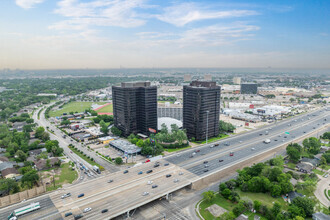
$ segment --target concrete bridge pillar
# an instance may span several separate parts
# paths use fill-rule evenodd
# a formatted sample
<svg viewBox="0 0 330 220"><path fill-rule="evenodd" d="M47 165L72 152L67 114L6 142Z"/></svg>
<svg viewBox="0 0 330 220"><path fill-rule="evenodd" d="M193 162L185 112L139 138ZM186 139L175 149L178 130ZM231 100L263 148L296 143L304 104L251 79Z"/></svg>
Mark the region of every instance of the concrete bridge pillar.
<svg viewBox="0 0 330 220"><path fill-rule="evenodd" d="M131 218L130 217L130 211L127 211L127 219Z"/></svg>

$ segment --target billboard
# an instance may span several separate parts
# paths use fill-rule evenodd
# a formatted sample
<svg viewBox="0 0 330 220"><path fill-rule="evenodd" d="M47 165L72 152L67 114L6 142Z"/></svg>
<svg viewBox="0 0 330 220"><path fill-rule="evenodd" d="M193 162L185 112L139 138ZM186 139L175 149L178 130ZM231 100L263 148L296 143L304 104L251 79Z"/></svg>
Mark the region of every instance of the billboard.
<svg viewBox="0 0 330 220"><path fill-rule="evenodd" d="M154 129L150 128L149 128L149 132L154 133L158 132Z"/></svg>

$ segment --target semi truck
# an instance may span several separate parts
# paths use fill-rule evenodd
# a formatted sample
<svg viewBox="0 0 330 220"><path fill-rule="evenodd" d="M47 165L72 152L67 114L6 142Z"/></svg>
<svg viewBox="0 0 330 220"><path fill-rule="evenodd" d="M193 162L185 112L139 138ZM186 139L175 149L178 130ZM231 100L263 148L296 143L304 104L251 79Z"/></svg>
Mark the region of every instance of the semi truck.
<svg viewBox="0 0 330 220"><path fill-rule="evenodd" d="M35 202L37 203L32 203L29 205L15 210L8 216L8 220L17 220L18 217L29 212L31 212L37 210L41 208L39 202Z"/></svg>

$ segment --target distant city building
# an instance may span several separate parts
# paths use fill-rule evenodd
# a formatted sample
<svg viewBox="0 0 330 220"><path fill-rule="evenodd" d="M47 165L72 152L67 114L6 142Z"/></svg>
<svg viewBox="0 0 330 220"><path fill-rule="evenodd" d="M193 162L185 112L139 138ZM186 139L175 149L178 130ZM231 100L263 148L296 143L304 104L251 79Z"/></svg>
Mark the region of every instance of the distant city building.
<svg viewBox="0 0 330 220"><path fill-rule="evenodd" d="M212 75L210 74L205 74L204 76L204 80L207 81L212 81Z"/></svg>
<svg viewBox="0 0 330 220"><path fill-rule="evenodd" d="M241 86L241 94L257 94L258 90L258 87L256 83L242 83Z"/></svg>
<svg viewBox="0 0 330 220"><path fill-rule="evenodd" d="M157 130L157 86L151 86L149 82L130 82L128 83L122 83L121 86L112 86L113 105L114 121L114 125L122 131L123 135L127 136L133 133L141 133L146 135L149 134L149 128Z"/></svg>
<svg viewBox="0 0 330 220"><path fill-rule="evenodd" d="M236 84L240 85L241 83L241 77L234 77L233 79L233 83Z"/></svg>
<svg viewBox="0 0 330 220"><path fill-rule="evenodd" d="M183 86L183 128L186 129L188 138L194 137L196 141L197 140L205 140L207 134L208 138L213 137L219 135L219 122L220 100L220 93L221 87L216 85L216 82L204 81L194 81L188 86Z"/></svg>
<svg viewBox="0 0 330 220"><path fill-rule="evenodd" d="M191 75L187 74L185 75L184 76L184 82L190 82L192 78Z"/></svg>

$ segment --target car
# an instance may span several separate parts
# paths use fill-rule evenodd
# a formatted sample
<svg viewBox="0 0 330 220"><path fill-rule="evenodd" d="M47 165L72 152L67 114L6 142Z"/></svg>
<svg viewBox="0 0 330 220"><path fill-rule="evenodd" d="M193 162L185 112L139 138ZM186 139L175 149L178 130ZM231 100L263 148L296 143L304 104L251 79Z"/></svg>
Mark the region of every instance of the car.
<svg viewBox="0 0 330 220"><path fill-rule="evenodd" d="M281 137L281 135L278 135L278 137Z"/></svg>
<svg viewBox="0 0 330 220"><path fill-rule="evenodd" d="M221 160L220 158L219 162L223 162L222 158Z"/></svg>
<svg viewBox="0 0 330 220"><path fill-rule="evenodd" d="M159 166L158 162L157 164L154 164L154 168L159 167Z"/></svg>
<svg viewBox="0 0 330 220"><path fill-rule="evenodd" d="M196 153L200 152L200 150L195 150Z"/></svg>
<svg viewBox="0 0 330 220"><path fill-rule="evenodd" d="M262 136L264 134L260 133L259 136Z"/></svg>
<svg viewBox="0 0 330 220"><path fill-rule="evenodd" d="M88 172L88 177L92 177L91 176Z"/></svg>
<svg viewBox="0 0 330 220"><path fill-rule="evenodd" d="M168 166L169 164L170 163L165 163L164 166Z"/></svg>
<svg viewBox="0 0 330 220"><path fill-rule="evenodd" d="M149 195L149 192L143 192L143 194L141 195L145 196Z"/></svg>
<svg viewBox="0 0 330 220"><path fill-rule="evenodd" d="M85 213L86 213L92 210L92 208L90 207L86 208L82 211Z"/></svg>
<svg viewBox="0 0 330 220"><path fill-rule="evenodd" d="M139 175L143 174L143 171L139 171L141 172L138 172L138 176Z"/></svg>
<svg viewBox="0 0 330 220"><path fill-rule="evenodd" d="M80 198L84 196L84 193L82 193L78 195L78 198Z"/></svg>
<svg viewBox="0 0 330 220"><path fill-rule="evenodd" d="M104 209L100 212L103 213L109 212L108 211L108 209Z"/></svg>
<svg viewBox="0 0 330 220"><path fill-rule="evenodd" d="M71 154L74 152L70 151Z"/></svg>
<svg viewBox="0 0 330 220"><path fill-rule="evenodd" d="M148 181L147 184L149 185L153 184L153 181Z"/></svg>
<svg viewBox="0 0 330 220"><path fill-rule="evenodd" d="M316 127L313 127L313 129L316 129Z"/></svg>
<svg viewBox="0 0 330 220"><path fill-rule="evenodd" d="M287 138L287 136L284 136L284 138Z"/></svg>
<svg viewBox="0 0 330 220"><path fill-rule="evenodd" d="M327 174L323 177L327 178L328 176L328 174Z"/></svg>
<svg viewBox="0 0 330 220"><path fill-rule="evenodd" d="M171 177L172 175L171 174L167 174L166 177L167 178Z"/></svg>
<svg viewBox="0 0 330 220"><path fill-rule="evenodd" d="M205 164L206 164L209 162L207 161L202 162Z"/></svg>
<svg viewBox="0 0 330 220"><path fill-rule="evenodd" d="M190 155L189 158L193 158L193 155Z"/></svg>
<svg viewBox="0 0 330 220"><path fill-rule="evenodd" d="M83 177L81 175L80 180L83 180Z"/></svg>
<svg viewBox="0 0 330 220"><path fill-rule="evenodd" d="M234 152L230 152L230 156L234 156Z"/></svg>
<svg viewBox="0 0 330 220"><path fill-rule="evenodd" d="M207 164L204 165L205 169L206 168L210 166Z"/></svg>
<svg viewBox="0 0 330 220"><path fill-rule="evenodd" d="M279 141L276 139L274 139L274 141Z"/></svg>
<svg viewBox="0 0 330 220"><path fill-rule="evenodd" d="M80 167L81 170L84 170L82 169L84 168Z"/></svg>
<svg viewBox="0 0 330 220"><path fill-rule="evenodd" d="M219 143L218 143L216 144L215 145L215 146L219 146Z"/></svg>
<svg viewBox="0 0 330 220"><path fill-rule="evenodd" d="M68 193L61 196L62 200L63 199L67 197L70 197L71 195L71 193Z"/></svg>
<svg viewBox="0 0 330 220"><path fill-rule="evenodd" d="M208 172L209 170L208 169L204 169L204 172Z"/></svg>
<svg viewBox="0 0 330 220"><path fill-rule="evenodd" d="M196 155L196 152L193 152L192 155Z"/></svg>
<svg viewBox="0 0 330 220"><path fill-rule="evenodd" d="M252 151L256 150L254 149L256 148L251 148Z"/></svg>
<svg viewBox="0 0 330 220"><path fill-rule="evenodd" d="M84 216L81 214L76 215L74 216L74 220L76 220L82 218Z"/></svg>
<svg viewBox="0 0 330 220"><path fill-rule="evenodd" d="M149 159L144 162L146 163L150 162L150 159Z"/></svg>
<svg viewBox="0 0 330 220"><path fill-rule="evenodd" d="M180 171L179 175L183 175L185 173L181 172Z"/></svg>
<svg viewBox="0 0 330 220"><path fill-rule="evenodd" d="M112 183L113 181L111 178L109 181L108 179L108 183Z"/></svg>
<svg viewBox="0 0 330 220"><path fill-rule="evenodd" d="M152 188L157 188L159 186L157 185L152 185Z"/></svg>
<svg viewBox="0 0 330 220"><path fill-rule="evenodd" d="M215 145L210 145L210 148L213 148L214 146Z"/></svg>
<svg viewBox="0 0 330 220"><path fill-rule="evenodd" d="M178 179L174 179L173 183L174 182L175 183L180 181Z"/></svg>
<svg viewBox="0 0 330 220"><path fill-rule="evenodd" d="M86 170L85 172L84 170L84 174L87 174Z"/></svg>
<svg viewBox="0 0 330 220"><path fill-rule="evenodd" d="M67 212L69 213L65 213L65 217L71 216L73 213L71 212Z"/></svg>
<svg viewBox="0 0 330 220"><path fill-rule="evenodd" d="M224 146L230 146L230 143L228 142L224 144L226 145Z"/></svg>
<svg viewBox="0 0 330 220"><path fill-rule="evenodd" d="M124 174L128 173L128 170L126 170L122 173Z"/></svg>
<svg viewBox="0 0 330 220"><path fill-rule="evenodd" d="M150 173L153 172L153 170L149 170L145 172L148 174Z"/></svg>

